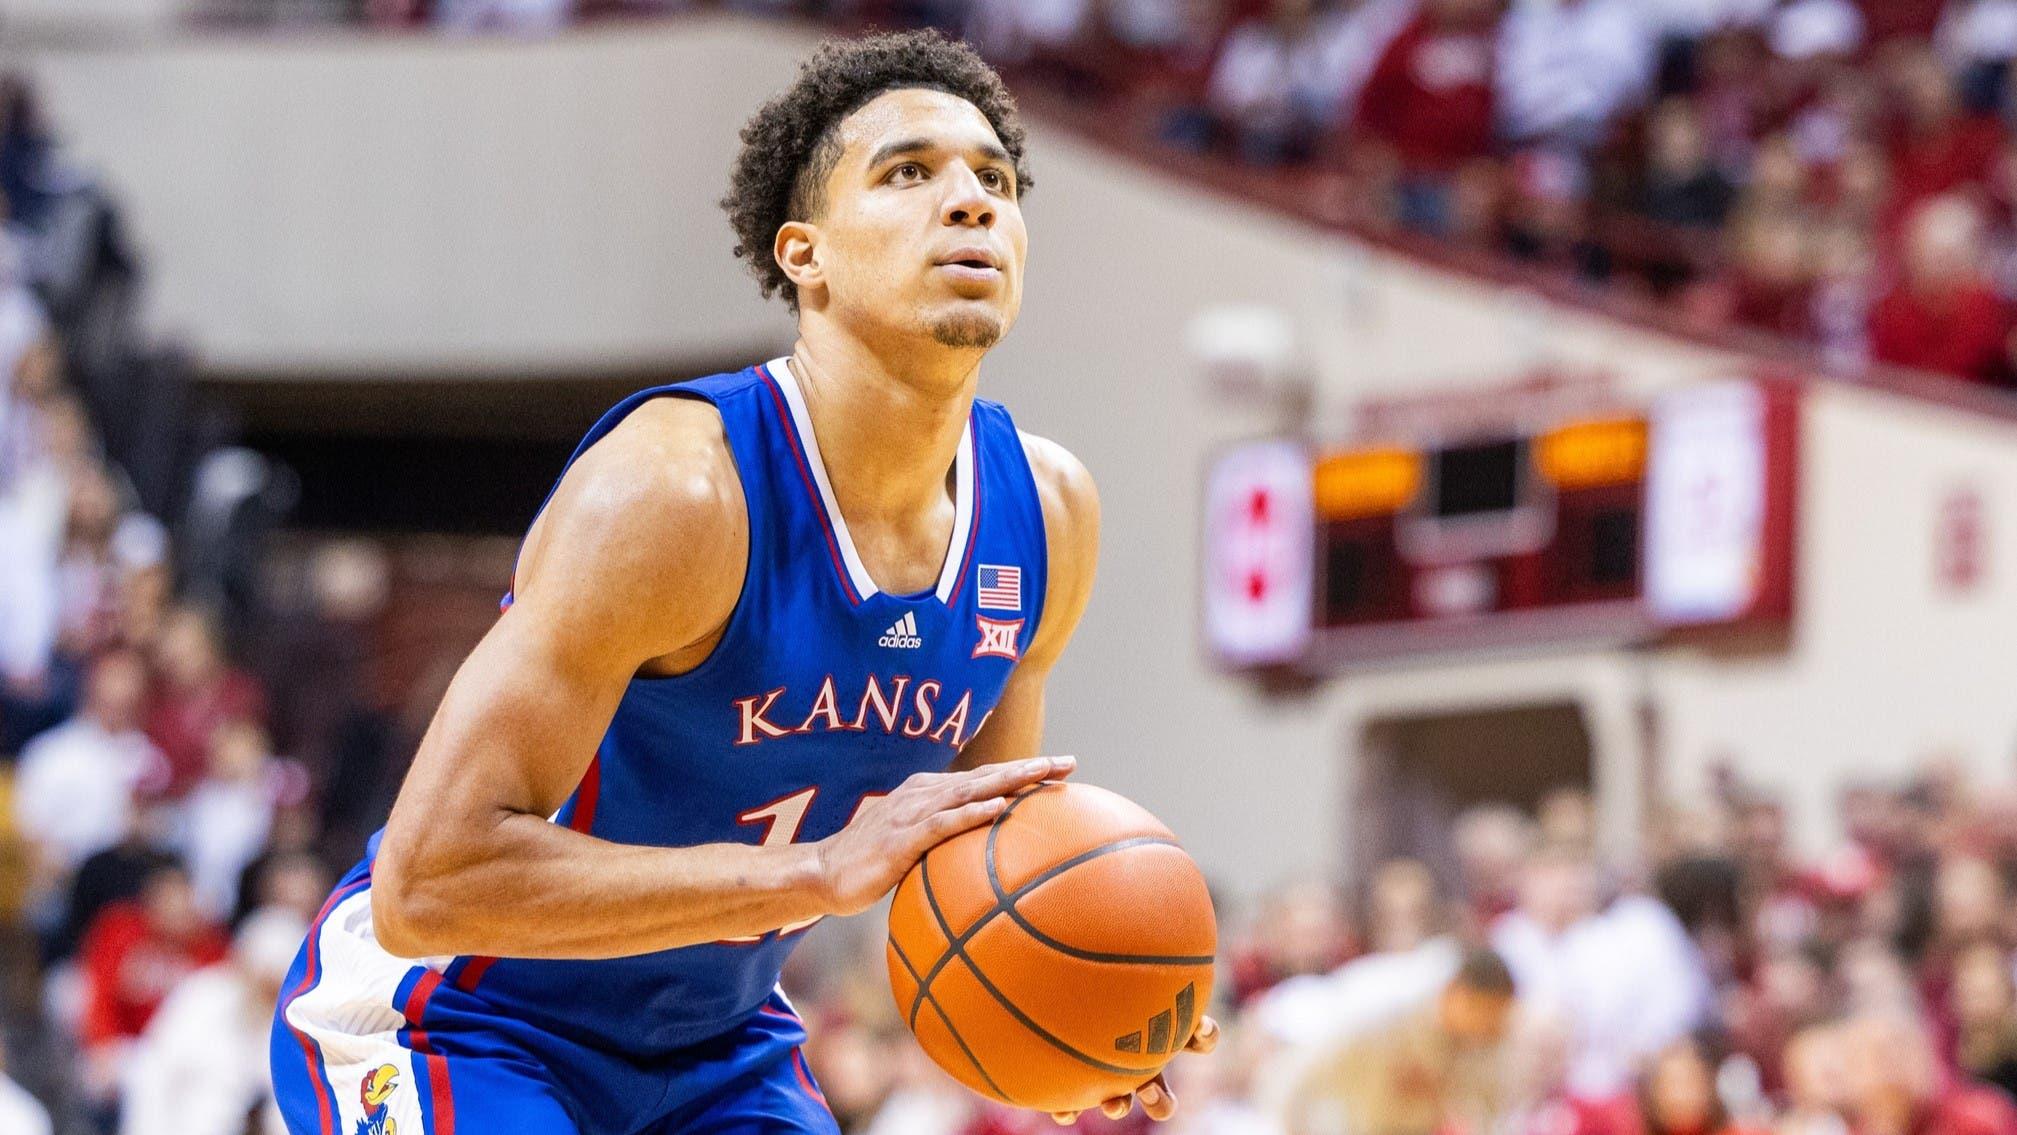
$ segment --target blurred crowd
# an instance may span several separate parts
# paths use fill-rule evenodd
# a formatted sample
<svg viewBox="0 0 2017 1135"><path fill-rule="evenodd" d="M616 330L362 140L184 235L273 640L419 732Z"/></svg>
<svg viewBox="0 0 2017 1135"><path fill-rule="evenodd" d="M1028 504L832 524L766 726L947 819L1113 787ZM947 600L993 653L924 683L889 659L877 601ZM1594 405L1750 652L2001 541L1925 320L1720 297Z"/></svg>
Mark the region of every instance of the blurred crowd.
<svg viewBox="0 0 2017 1135"><path fill-rule="evenodd" d="M1015 3L977 0L928 13L999 59L1107 99L1143 138L1236 162L1307 195L1321 215L1463 254L1493 254L1607 293L1651 298L1696 331L1750 329L1810 344L1831 367L1854 374L1875 363L1930 370L2000 387L2017 383L2017 148L2010 133L2017 5L2009 0L1267 0Z"/></svg>
<svg viewBox="0 0 2017 1135"><path fill-rule="evenodd" d="M1784 810L1770 795L1725 777L1702 801L1661 814L1636 865L1595 853L1590 799L1578 790L1557 791L1532 814L1496 804L1462 814L1443 861L1392 860L1376 866L1350 894L1313 879L1282 887L1245 910L1222 904L1222 963L1215 1008L1225 1033L1216 1053L1180 1057L1167 1073L1183 1105L1169 1135L2017 1135L2017 1000L2012 946L2017 946L2017 792L1985 789L1938 765L1910 784L1853 784L1840 795L1844 841L1831 854L1805 861L1790 851ZM933 1071L905 1036L884 984L877 926L824 927L786 973L813 1025L808 1055L846 1132L879 1135L1002 1135L1047 1130L1049 1119L984 1105ZM1139 1112L1121 1121L1084 1116L1088 1131L1144 1133L1153 1129Z"/></svg>
<svg viewBox="0 0 2017 1135"><path fill-rule="evenodd" d="M299 603L248 605L248 561L260 563L265 469L255 454L203 444L184 430L184 392L147 344L124 338L130 268L119 258L113 214L62 157L24 82L0 75L0 513L0 1026L0 1133L126 1132L130 1135L242 1135L265 1106L266 1030L276 989L329 885L327 847L353 854L383 797L390 727L361 684L365 646L358 628L383 602L384 563L368 545L321 545L305 565Z"/></svg>
<svg viewBox="0 0 2017 1135"><path fill-rule="evenodd" d="M711 7L817 16L852 26L932 24L965 37L1023 81L1062 88L1090 119L1140 145L1212 155L1325 218L1417 238L1420 247L1507 258L1603 294L1640 296L1697 331L1754 330L1808 344L1835 370L1855 374L1873 363L1925 369L1999 387L2017 383L2017 150L2011 60L2017 56L2017 0L721 0L214 0L213 12L245 19L340 18L466 30L548 31L579 19Z"/></svg>
<svg viewBox="0 0 2017 1135"><path fill-rule="evenodd" d="M1 1134L239 1135L274 1130L265 1097L265 1036L279 980L331 881L382 816L429 700L372 677L391 586L383 553L359 541L315 544L290 587L272 588L256 538L265 474L252 455L158 438L168 387L105 353L109 301L79 274L112 272L116 245L18 83L0 81L0 1002ZM1885 362L2010 384L2017 289L2016 0L871 0L826 4L743 0L739 7L954 29L1028 81L1054 85L1154 144L1307 190L1337 216L1435 248L1493 252L1610 289L1658 297L1702 328L1748 327L1812 343L1841 368ZM1908 784L1852 784L1841 793L1841 845L1818 860L1796 856L1777 800L1730 777L1656 817L1634 862L1598 854L1588 798L1564 790L1533 811L1480 807L1456 821L1446 857L1379 863L1350 891L1306 879L1223 915L1219 1051L1171 1065L1185 1135L2017 1135L2017 798L1938 767ZM817 929L786 975L813 1027L808 1057L849 1135L1009 1135L1047 1129L1048 1119L985 1105L929 1067L890 1005L875 916ZM655 0L221 0L219 13L537 31L586 16L686 7ZM1093 1132L1146 1132L1139 1116L1081 1120Z"/></svg>

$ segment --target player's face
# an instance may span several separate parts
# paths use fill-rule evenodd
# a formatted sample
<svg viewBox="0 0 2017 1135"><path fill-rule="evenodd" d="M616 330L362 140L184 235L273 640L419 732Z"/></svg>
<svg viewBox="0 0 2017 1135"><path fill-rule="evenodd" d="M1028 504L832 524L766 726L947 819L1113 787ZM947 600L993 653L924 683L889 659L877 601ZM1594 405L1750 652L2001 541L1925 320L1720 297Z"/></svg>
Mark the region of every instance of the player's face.
<svg viewBox="0 0 2017 1135"><path fill-rule="evenodd" d="M1005 335L1019 311L1027 237L1017 198L1017 179L1013 164L984 116L966 100L933 90L898 90L880 96L849 117L841 126L842 156L829 179L825 210L817 223L828 310L854 324L928 335L943 346L986 349Z"/></svg>

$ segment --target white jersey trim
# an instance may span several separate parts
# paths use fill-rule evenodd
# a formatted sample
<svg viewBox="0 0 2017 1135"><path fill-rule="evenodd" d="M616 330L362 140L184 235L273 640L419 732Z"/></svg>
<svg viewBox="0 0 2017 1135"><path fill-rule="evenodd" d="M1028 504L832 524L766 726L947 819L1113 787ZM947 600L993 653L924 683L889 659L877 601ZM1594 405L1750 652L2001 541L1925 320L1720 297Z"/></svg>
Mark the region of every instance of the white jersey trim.
<svg viewBox="0 0 2017 1135"><path fill-rule="evenodd" d="M803 394L787 356L765 363L765 369L776 382L784 396L796 432L807 457L824 512L834 532L844 566L855 590L864 601L880 591L861 561L844 518L836 502ZM973 424L970 417L955 454L955 521L934 593L942 603L948 600L958 581L971 529L974 488Z"/></svg>

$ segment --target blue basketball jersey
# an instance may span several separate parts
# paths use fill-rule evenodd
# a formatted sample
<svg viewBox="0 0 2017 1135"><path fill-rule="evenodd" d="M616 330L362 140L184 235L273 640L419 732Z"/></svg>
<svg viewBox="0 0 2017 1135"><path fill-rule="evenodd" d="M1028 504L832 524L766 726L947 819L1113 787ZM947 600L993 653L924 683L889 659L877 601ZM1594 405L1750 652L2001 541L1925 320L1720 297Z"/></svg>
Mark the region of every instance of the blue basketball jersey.
<svg viewBox="0 0 2017 1135"><path fill-rule="evenodd" d="M1046 591L1046 545L1039 496L1016 429L1004 407L975 400L954 464L956 517L945 561L933 588L909 596L882 592L863 567L835 502L804 400L785 359L742 371L641 391L609 410L581 442L569 464L646 400L668 396L703 398L719 410L747 503L749 545L744 587L719 643L704 662L683 675L632 680L582 780L552 821L617 843L668 846L813 842L839 832L865 800L890 791L913 772L943 770L986 722L1014 665L1036 631ZM443 979L499 1014L594 1048L648 1058L724 1033L763 1007L805 926L792 926L751 937L598 962L457 957L430 963Z"/></svg>

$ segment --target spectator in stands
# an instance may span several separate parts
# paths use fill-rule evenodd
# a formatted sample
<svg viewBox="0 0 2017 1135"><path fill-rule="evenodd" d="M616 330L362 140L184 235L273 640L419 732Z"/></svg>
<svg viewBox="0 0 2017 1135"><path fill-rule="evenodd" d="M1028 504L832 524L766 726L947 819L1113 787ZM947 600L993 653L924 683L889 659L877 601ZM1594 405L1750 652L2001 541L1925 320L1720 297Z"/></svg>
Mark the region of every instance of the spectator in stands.
<svg viewBox="0 0 2017 1135"><path fill-rule="evenodd" d="M268 844L261 855L246 865L236 888L237 901L230 919L235 927L256 908L279 907L296 910L312 920L335 882L326 866L311 852L317 833L309 810L297 804L277 809Z"/></svg>
<svg viewBox="0 0 2017 1135"><path fill-rule="evenodd" d="M2017 1106L1997 1091L1969 1081L1943 1076L1931 1040L1922 1024L1908 1015L1894 1012L1870 1012L1851 1021L1844 1030L1844 1044L1848 1114L1857 1135L2012 1135L2017 1132Z"/></svg>
<svg viewBox="0 0 2017 1135"><path fill-rule="evenodd" d="M1226 0L1109 0L1096 6L1103 36L1120 54L1117 64L1130 70L1129 84L1137 91L1152 97L1163 94L1193 92L1202 82L1220 34Z"/></svg>
<svg viewBox="0 0 2017 1135"><path fill-rule="evenodd" d="M1639 208L1648 219L1680 229L1711 230L1721 227L1737 195L1734 185L1712 159L1700 114L1692 103L1677 98L1664 101L1656 108L1649 123L1648 160Z"/></svg>
<svg viewBox="0 0 2017 1135"><path fill-rule="evenodd" d="M254 678L226 662L217 622L209 613L192 605L176 609L164 624L155 653L157 685L147 719L147 731L168 762L169 778L163 792L178 799L194 785L207 766L213 732L229 720L265 721L265 695Z"/></svg>
<svg viewBox="0 0 2017 1135"><path fill-rule="evenodd" d="M822 1092L842 1131L858 1130L873 1120L895 1090L899 1065L897 1053L902 1041L899 1036L841 1013L827 1013L818 1020L805 1046L807 1060L817 1068Z"/></svg>
<svg viewBox="0 0 2017 1135"><path fill-rule="evenodd" d="M1731 1043L1759 1069L1763 1088L1774 1093L1785 1087L1781 1071L1789 1059L1789 1050L1802 1027L1823 1015L1827 1007L1828 971L1814 950L1803 946L1781 945L1757 963L1755 979L1748 985L1739 985L1727 995L1723 1014Z"/></svg>
<svg viewBox="0 0 2017 1135"><path fill-rule="evenodd" d="M1384 997L1348 1006L1342 1002L1320 1039L1270 1062L1263 1073L1270 1085L1262 1090L1285 1128L1306 1135L1378 1132L1382 1135L1429 1135L1440 1130L1488 1130L1506 1100L1497 1057L1514 1005L1515 982L1505 963L1490 950L1461 951L1445 943L1438 946L1439 965L1423 968L1405 988L1387 988Z"/></svg>
<svg viewBox="0 0 2017 1135"><path fill-rule="evenodd" d="M1864 46L1865 22L1861 10L1848 0L1788 0L1771 16L1769 42L1774 54L1783 60L1808 60L1820 57L1854 58Z"/></svg>
<svg viewBox="0 0 2017 1135"><path fill-rule="evenodd" d="M324 543L309 557L306 604L276 610L257 636L258 656L254 662L271 695L276 748L305 765L320 797L325 830L332 845L357 846L383 821L387 784L396 778L393 723L371 687L374 626L386 604L390 572L383 552L367 541L343 540Z"/></svg>
<svg viewBox="0 0 2017 1135"><path fill-rule="evenodd" d="M1963 950L1955 960L1951 979L1949 1003L1957 1034L1957 1064L1962 1072L2017 1097L2017 991L2014 987L2009 955L1996 944L1981 941Z"/></svg>
<svg viewBox="0 0 2017 1135"><path fill-rule="evenodd" d="M23 1088L8 1074L7 1053L4 1043L0 1043L0 1130L12 1135L54 1135L55 1129L49 1113L38 1100Z"/></svg>
<svg viewBox="0 0 2017 1135"><path fill-rule="evenodd" d="M1575 786L1563 786L1548 791L1536 806L1536 834L1540 845L1594 855L1596 843L1596 803L1587 789Z"/></svg>
<svg viewBox="0 0 2017 1135"><path fill-rule="evenodd" d="M116 640L117 595L121 568L115 557L114 539L122 522L120 494L108 469L95 465L82 470L71 486L68 517L60 557L55 569L57 611L55 651L68 660L84 660Z"/></svg>
<svg viewBox="0 0 2017 1135"><path fill-rule="evenodd" d="M1597 881L1593 865L1580 850L1553 845L1542 847L1523 867L1517 906L1494 924L1491 933L1493 947L1506 960L1529 1004L1543 1004L1560 997L1577 964L1566 949L1573 936L1592 927L1597 911Z"/></svg>
<svg viewBox="0 0 2017 1135"><path fill-rule="evenodd" d="M1351 956L1350 932L1343 904L1335 887L1323 880L1305 879L1283 886L1262 900L1248 936L1228 951L1231 990L1235 1003L1243 1003L1294 976L1328 973Z"/></svg>
<svg viewBox="0 0 2017 1135"><path fill-rule="evenodd" d="M1925 1007L1910 968L1894 943L1897 928L1885 925L1850 942L1841 950L1836 963L1836 976L1842 992L1842 1007L1851 1014L1914 1016ZM1896 903L1895 887L1873 893L1862 914L1867 919L1883 919L1885 900Z"/></svg>
<svg viewBox="0 0 2017 1135"><path fill-rule="evenodd" d="M1477 929L1486 926L1515 906L1520 870L1533 846L1533 823L1517 809L1504 804L1475 806L1459 816L1452 828L1452 845L1456 857L1461 894L1468 907L1468 925Z"/></svg>
<svg viewBox="0 0 2017 1135"><path fill-rule="evenodd" d="M1171 1063L1167 1073L1173 1094L1184 1102L1174 1121L1151 1128L1148 1135L1281 1135L1280 1131L1252 1101L1250 1060L1245 1055L1252 1047L1239 1036L1227 1036L1211 1054L1194 1061L1188 1060Z"/></svg>
<svg viewBox="0 0 2017 1135"><path fill-rule="evenodd" d="M51 962L69 958L76 951L100 912L109 905L137 898L156 869L173 858L169 850L178 818L171 805L143 800L136 806L130 826L120 841L83 861L69 883L69 893L59 913L61 920L45 942L44 957Z"/></svg>
<svg viewBox="0 0 2017 1135"><path fill-rule="evenodd" d="M134 794L147 779L163 774L162 757L139 728L148 683L143 659L130 651L113 651L100 656L91 667L82 708L76 717L32 740L23 751L13 793L14 820L39 860L44 889L63 885L85 859L118 843L132 827Z"/></svg>
<svg viewBox="0 0 2017 1135"><path fill-rule="evenodd" d="M1767 133L1766 122L1777 119L1779 93L1773 79L1776 68L1761 36L1739 28L1722 28L1697 44L1692 51L1692 89L1678 95L1697 109L1711 162L1734 183L1741 181L1748 170L1756 144Z"/></svg>
<svg viewBox="0 0 2017 1135"><path fill-rule="evenodd" d="M1570 1024L1572 1043L1567 1083L1571 1098L1597 1102L1625 1095L1639 1062L1697 1028L1709 1003L1709 984L1699 954L1670 909L1649 896L1627 892L1598 910L1595 867L1584 849L1556 844L1538 854L1523 881L1520 906L1493 926L1491 943L1511 968L1521 989L1523 1003L1536 1012L1555 1014Z"/></svg>
<svg viewBox="0 0 2017 1135"><path fill-rule="evenodd" d="M1382 864L1374 873L1367 892L1366 937L1368 950L1377 953L1397 953L1415 950L1445 931L1445 914L1441 902L1440 889L1433 873L1418 860L1398 859Z"/></svg>
<svg viewBox="0 0 2017 1135"><path fill-rule="evenodd" d="M171 607L173 583L167 538L159 523L137 518L134 523L124 525L115 538L120 571L115 600L117 615L115 637L118 644L152 655Z"/></svg>
<svg viewBox="0 0 2017 1135"><path fill-rule="evenodd" d="M1493 154L1495 123L1495 25L1499 16L1499 0L1426 0L1419 14L1394 37L1378 59L1357 103L1356 138L1362 147L1380 150L1371 160L1391 169L1394 213L1401 226L1441 237L1450 233L1456 179L1465 168Z"/></svg>
<svg viewBox="0 0 2017 1135"><path fill-rule="evenodd" d="M17 236L0 227L0 455L10 449L7 441L14 429L12 411L20 397L18 371L24 357L32 350L54 351L53 341L48 337L48 319L41 303L35 296L27 276L24 251ZM9 471L4 460L0 460L0 491L5 491ZM45 373L53 373L53 368L39 362L35 364Z"/></svg>
<svg viewBox="0 0 2017 1135"><path fill-rule="evenodd" d="M1808 310L1811 334L1826 364L1846 373L1862 373L1868 366L1867 328L1877 274L1877 253L1868 225L1843 218L1844 209L1838 205L1835 218L1821 227L1815 238L1815 274Z"/></svg>
<svg viewBox="0 0 2017 1135"><path fill-rule="evenodd" d="M1655 30L1634 0L1512 0L1499 40L1497 107L1505 136L1516 146L1553 148L1580 154L1604 142L1617 116L1639 104L1651 86L1656 58Z"/></svg>
<svg viewBox="0 0 2017 1135"><path fill-rule="evenodd" d="M189 867L199 904L207 918L220 922L234 910L241 874L267 844L273 823L280 790L281 769L271 752L266 732L256 721L241 718L225 722L211 733L207 773L186 797L182 852Z"/></svg>
<svg viewBox="0 0 2017 1135"><path fill-rule="evenodd" d="M1723 809L1712 807L1683 810L1661 817L1663 841L1656 854L1655 888L1702 951L1713 973L1726 978L1738 970L1738 943L1744 928L1742 871L1731 848Z"/></svg>
<svg viewBox="0 0 2017 1135"><path fill-rule="evenodd" d="M574 14L577 0L431 0L436 23L445 29L464 32L494 31L533 34L550 34L566 26Z"/></svg>
<svg viewBox="0 0 2017 1135"><path fill-rule="evenodd" d="M191 972L222 960L229 945L220 930L202 916L187 874L177 862L161 862L148 877L137 900L112 904L101 911L84 938L80 959L85 981L85 1007L79 1030L84 1062L83 1087L89 1099L106 1106L116 1100L133 1042L146 1027L163 1001Z"/></svg>
<svg viewBox="0 0 2017 1135"><path fill-rule="evenodd" d="M0 75L0 199L4 199L7 216L16 224L33 225L40 221L52 200L53 180L51 167L55 142L42 119L33 89L23 75Z"/></svg>
<svg viewBox="0 0 2017 1135"><path fill-rule="evenodd" d="M1844 1117L1848 1109L1849 1083L1845 1066L1845 1030L1839 1022L1818 1019L1797 1030L1785 1048L1783 1059L1784 1101L1777 1130L1782 1135L1849 1135Z"/></svg>
<svg viewBox="0 0 2017 1135"><path fill-rule="evenodd" d="M2006 931L2010 896L2004 880L1996 866L1986 859L1976 855L1952 855L1940 863L1936 876L1935 910L1940 940L1955 949L1978 942L2000 943Z"/></svg>
<svg viewBox="0 0 2017 1135"><path fill-rule="evenodd" d="M1512 156L1508 164L1501 221L1504 250L1520 260L1560 270L1574 270L1591 277L1600 277L1605 269L1598 251L1589 240L1590 169L1577 154L1537 147Z"/></svg>
<svg viewBox="0 0 2017 1135"><path fill-rule="evenodd" d="M1312 127L1297 102L1294 78L1300 57L1314 49L1315 0L1272 0L1264 14L1238 21L1224 37L1207 79L1202 112L1208 140L1226 145L1244 160L1257 165L1272 165L1308 157L1312 146Z"/></svg>
<svg viewBox="0 0 2017 1135"><path fill-rule="evenodd" d="M120 1135L246 1135L253 1130L278 1134L283 1130L271 1102L269 1039L274 1004L308 924L293 911L267 910L254 915L236 932L227 961L192 973L169 994L133 1048L126 1083Z"/></svg>
<svg viewBox="0 0 2017 1135"><path fill-rule="evenodd" d="M270 847L245 867L235 889L236 903L228 922L235 927L257 909L282 908L296 911L311 919L336 881L318 857L303 850L275 851ZM285 828L289 817L302 814L299 808L278 812L276 830Z"/></svg>
<svg viewBox="0 0 2017 1135"><path fill-rule="evenodd" d="M991 59L1010 66L1028 63L1039 57L1065 53L1091 31L1093 11L1090 0L972 0L966 28L966 38Z"/></svg>
<svg viewBox="0 0 2017 1135"><path fill-rule="evenodd" d="M1336 139L1349 133L1348 129L1365 103L1365 87L1388 47L1416 15L1417 0L1333 0L1318 5L1309 30L1290 61L1291 96L1298 116L1317 140Z"/></svg>
<svg viewBox="0 0 2017 1135"><path fill-rule="evenodd" d="M1977 382L2007 382L2011 369L2011 312L1984 278L1978 260L1984 230L1979 208L1961 197L1946 196L1925 201L1912 216L1906 234L1900 280L1872 309L1869 329L1872 357L1879 362L1940 372Z"/></svg>
<svg viewBox="0 0 2017 1135"><path fill-rule="evenodd" d="M88 421L80 402L63 387L51 355L37 347L17 361L6 434L0 436L0 707L8 720L6 735L0 735L0 752L20 744L21 721L34 721L36 731L68 712L64 671L52 670L59 620L59 569L73 483L97 464Z"/></svg>
<svg viewBox="0 0 2017 1135"><path fill-rule="evenodd" d="M1737 803L1731 853L1742 874L1743 886L1760 913L1759 925L1752 928L1767 946L1792 946L1807 929L1812 920L1810 886L1789 848L1788 821L1783 803L1773 798L1749 797ZM1783 901L1789 905L1785 911L1775 910L1773 905ZM1781 920L1780 926L1765 925L1766 920Z"/></svg>
<svg viewBox="0 0 2017 1135"><path fill-rule="evenodd" d="M1994 114L1972 113L1962 102L1957 84L1930 49L1916 48L1899 55L1891 77L1898 110L1890 135L1891 199L1887 213L1887 231L1896 233L1927 200L1986 183L2003 151L2008 133Z"/></svg>
<svg viewBox="0 0 2017 1135"><path fill-rule="evenodd" d="M1732 259L1721 280L1710 287L1721 319L1788 337L1803 338L1811 334L1814 324L1815 271L1813 233L1804 209L1763 207L1737 215L1729 236Z"/></svg>
<svg viewBox="0 0 2017 1135"><path fill-rule="evenodd" d="M1956 74L1965 77L1993 72L2017 57L2017 0L1953 0L1946 5L1933 38L1934 45L1944 63Z"/></svg>
<svg viewBox="0 0 2017 1135"><path fill-rule="evenodd" d="M1876 48L1902 41L1925 42L1936 32L1943 11L1952 0L1856 0L1865 20L1867 42Z"/></svg>
<svg viewBox="0 0 2017 1135"><path fill-rule="evenodd" d="M1683 1037L1654 1054L1639 1080L1638 1098L1642 1135L1743 1135L1746 1129L1733 1123L1728 1108L1718 1092L1716 1081L1717 1066L1706 1046L1694 1037Z"/></svg>
<svg viewBox="0 0 2017 1135"><path fill-rule="evenodd" d="M431 0L362 0L359 13L363 22L369 26L387 28L400 28L414 26L425 22Z"/></svg>

